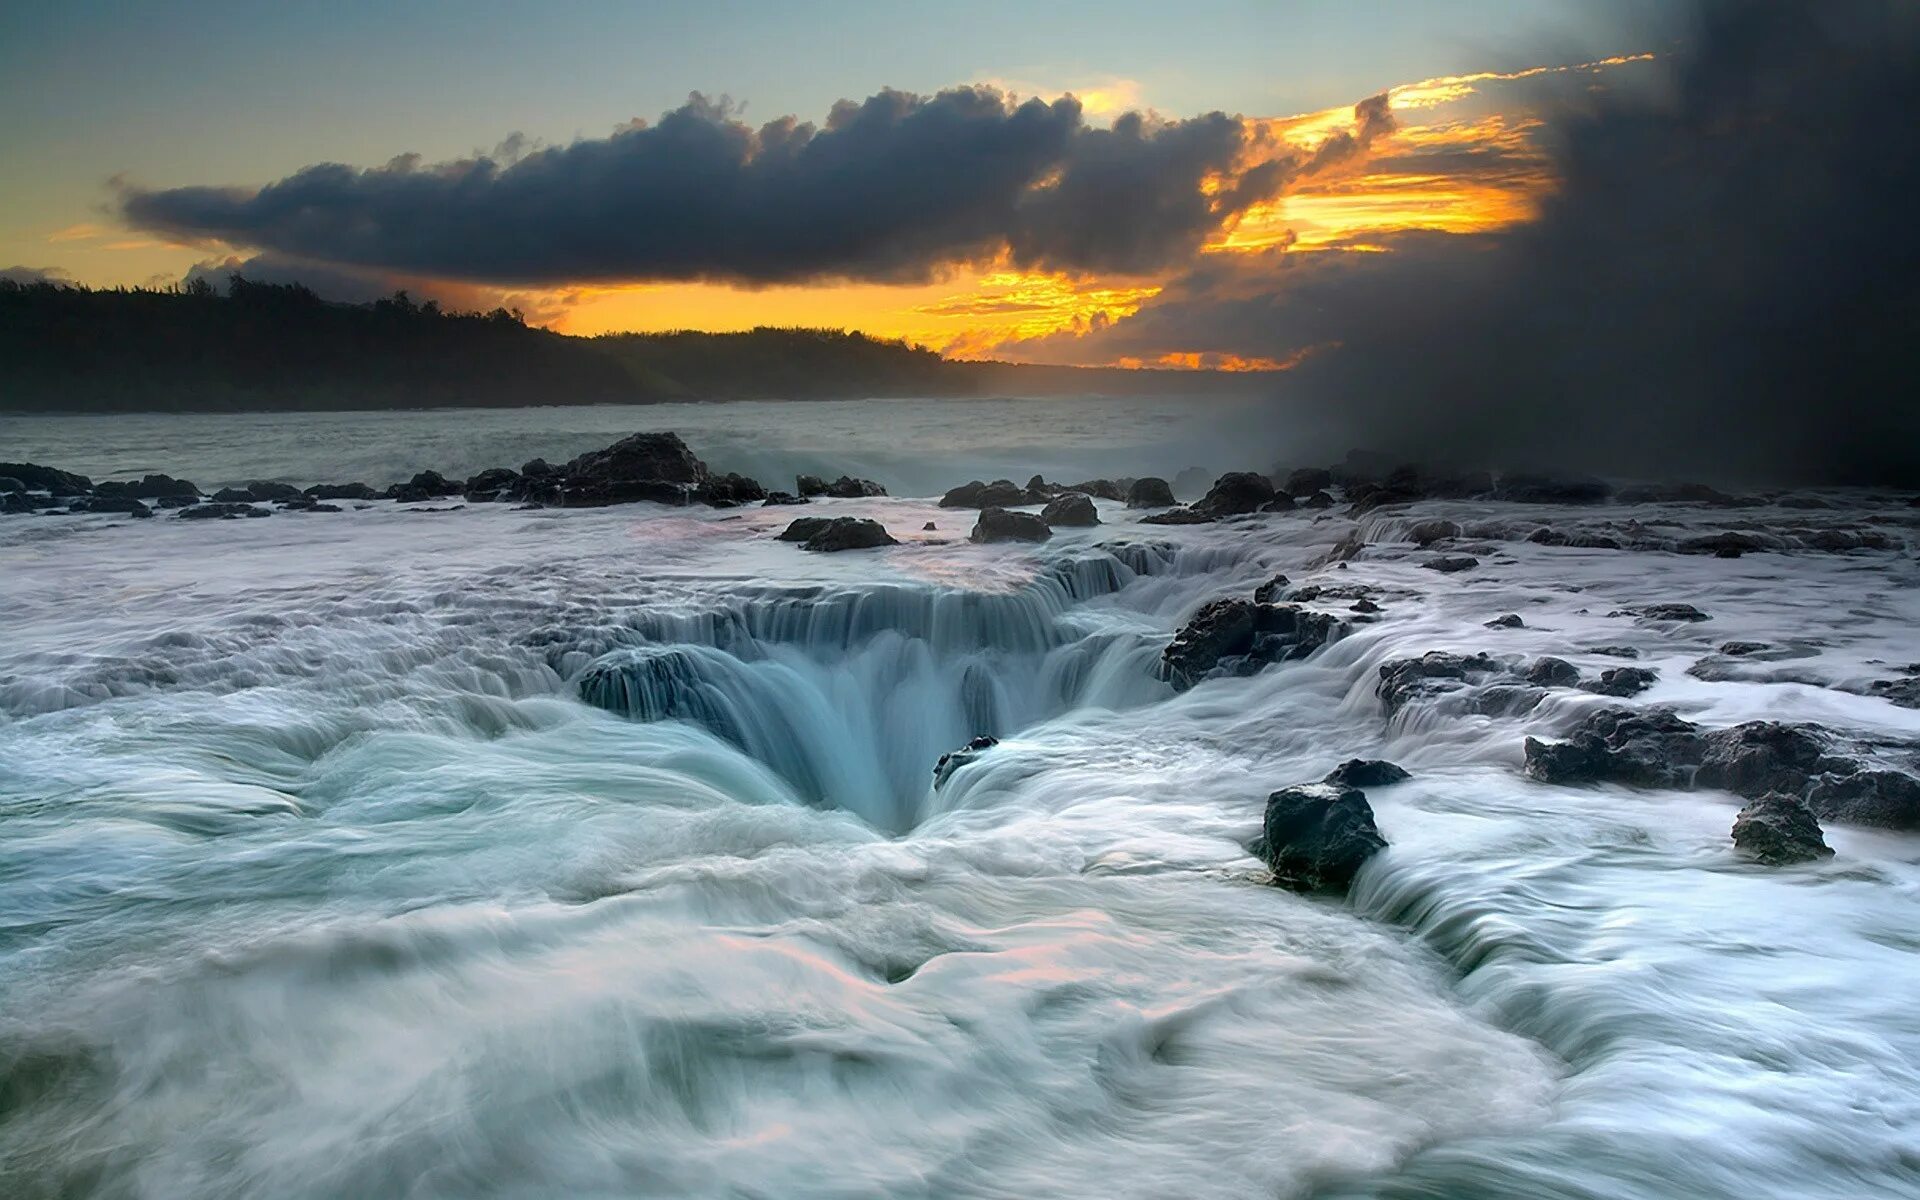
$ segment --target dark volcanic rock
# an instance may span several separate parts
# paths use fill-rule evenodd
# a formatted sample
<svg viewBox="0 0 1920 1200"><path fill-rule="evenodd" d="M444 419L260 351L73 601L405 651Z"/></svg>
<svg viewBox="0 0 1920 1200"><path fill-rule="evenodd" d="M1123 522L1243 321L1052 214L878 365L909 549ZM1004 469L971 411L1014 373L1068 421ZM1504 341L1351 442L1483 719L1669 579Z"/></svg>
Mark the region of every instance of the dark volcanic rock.
<svg viewBox="0 0 1920 1200"><path fill-rule="evenodd" d="M385 497L403 503L414 503L463 495L463 484L447 479L436 471L429 470L417 473L406 484L394 484L387 489ZM255 496L254 499L276 499L280 497ZM250 492L258 485L248 484Z"/></svg>
<svg viewBox="0 0 1920 1200"><path fill-rule="evenodd" d="M0 475L19 481L28 490L47 491L55 495L75 495L90 492L94 487L89 477L31 463L0 463Z"/></svg>
<svg viewBox="0 0 1920 1200"><path fill-rule="evenodd" d="M490 468L475 474L465 482L464 491L471 501L484 502L497 499L501 493L507 492L519 478L518 473L506 468Z"/></svg>
<svg viewBox="0 0 1920 1200"><path fill-rule="evenodd" d="M1439 651L1431 651L1418 658L1391 660L1379 666L1380 683L1376 686L1376 695L1383 701L1388 717L1392 716L1413 700L1441 695L1458 689L1468 682L1499 671L1499 665L1484 653L1472 656Z"/></svg>
<svg viewBox="0 0 1920 1200"><path fill-rule="evenodd" d="M179 510L177 515L179 519L231 519L247 517L267 517L272 515L272 510L243 503L204 503Z"/></svg>
<svg viewBox="0 0 1920 1200"><path fill-rule="evenodd" d="M1869 686L1869 693L1887 700L1897 706L1908 708L1920 708L1920 679L1910 677L1901 679L1873 681Z"/></svg>
<svg viewBox="0 0 1920 1200"><path fill-rule="evenodd" d="M136 498L124 496L97 496L76 500L69 510L76 513L111 514L125 515L137 518L152 518L153 510Z"/></svg>
<svg viewBox="0 0 1920 1200"><path fill-rule="evenodd" d="M825 494L835 498L861 498L887 495L886 488L873 481L844 475L825 485Z"/></svg>
<svg viewBox="0 0 1920 1200"><path fill-rule="evenodd" d="M163 474L148 474L138 481L124 482L104 482L95 486L95 495L143 499L182 498L198 499L200 492L196 485L187 480L179 479Z"/></svg>
<svg viewBox="0 0 1920 1200"><path fill-rule="evenodd" d="M645 480L697 485L705 481L709 473L706 465L692 452L678 435L671 432L635 433L604 449L583 454L570 461L560 472L572 484L588 481L618 481Z"/></svg>
<svg viewBox="0 0 1920 1200"><path fill-rule="evenodd" d="M1637 609L1614 610L1609 616L1631 615L1644 622L1698 622L1710 620L1710 616L1690 604L1680 603L1660 603Z"/></svg>
<svg viewBox="0 0 1920 1200"><path fill-rule="evenodd" d="M1181 629L1162 654L1162 674L1180 692L1207 678L1252 674L1272 663L1303 657L1338 637L1343 628L1337 617L1291 605L1264 604L1236 598L1222 598L1202 605Z"/></svg>
<svg viewBox="0 0 1920 1200"><path fill-rule="evenodd" d="M1549 743L1530 737L1524 741L1525 773L1539 781L1557 784L1618 783L1649 787L1686 787L1704 751L1705 742L1696 727L1665 708L1642 710L1611 708L1589 715L1565 742Z"/></svg>
<svg viewBox="0 0 1920 1200"><path fill-rule="evenodd" d="M1410 778L1410 774L1402 768L1386 760L1349 759L1338 765L1325 776L1323 782L1343 788L1366 788L1390 785Z"/></svg>
<svg viewBox="0 0 1920 1200"><path fill-rule="evenodd" d="M1829 737L1817 726L1755 721L1706 734L1694 784L1699 787L1724 789L1751 799L1774 791L1801 794L1812 776L1829 768Z"/></svg>
<svg viewBox="0 0 1920 1200"><path fill-rule="evenodd" d="M1621 645L1604 645L1584 648L1583 653L1627 659L1636 659L1641 655L1636 647Z"/></svg>
<svg viewBox="0 0 1920 1200"><path fill-rule="evenodd" d="M1332 486L1333 480L1331 473L1324 468L1303 468L1291 471L1281 489L1295 498L1306 496L1318 491L1324 491Z"/></svg>
<svg viewBox="0 0 1920 1200"><path fill-rule="evenodd" d="M1285 574L1277 574L1261 585L1254 591L1254 599L1257 603L1266 604L1278 601L1290 584L1290 580Z"/></svg>
<svg viewBox="0 0 1920 1200"><path fill-rule="evenodd" d="M828 494L828 486L825 480L818 476L801 474L796 476L796 493L803 497L810 497Z"/></svg>
<svg viewBox="0 0 1920 1200"><path fill-rule="evenodd" d="M898 544L880 523L871 519L855 517L836 517L832 518L802 518L801 521L822 521L820 525L801 541L801 548L808 551L829 552L873 548Z"/></svg>
<svg viewBox="0 0 1920 1200"><path fill-rule="evenodd" d="M1039 515L1042 520L1050 526L1084 527L1101 524L1096 509L1090 497L1077 492L1066 492L1058 495L1046 504Z"/></svg>
<svg viewBox="0 0 1920 1200"><path fill-rule="evenodd" d="M1633 667L1607 668L1602 671L1599 679L1583 685L1584 689L1597 694L1620 698L1633 696L1652 687L1657 680L1657 672L1649 668Z"/></svg>
<svg viewBox="0 0 1920 1200"><path fill-rule="evenodd" d="M1272 513L1293 511L1299 506L1292 496L1284 492L1277 491L1273 499L1261 507L1260 511Z"/></svg>
<svg viewBox="0 0 1920 1200"><path fill-rule="evenodd" d="M791 493L779 492L769 492L762 502L763 506L800 505L812 503L810 498Z"/></svg>
<svg viewBox="0 0 1920 1200"><path fill-rule="evenodd" d="M777 536L777 540L788 542L804 542L826 527L833 518L809 516L795 519Z"/></svg>
<svg viewBox="0 0 1920 1200"><path fill-rule="evenodd" d="M1176 502L1172 489L1165 479L1150 476L1136 479L1127 491L1126 503L1129 508L1161 508L1172 507Z"/></svg>
<svg viewBox="0 0 1920 1200"><path fill-rule="evenodd" d="M1037 515L1012 511L997 507L990 507L983 510L969 536L971 541L981 543L1014 541L1031 542L1044 542L1052 536L1052 529L1044 519Z"/></svg>
<svg viewBox="0 0 1920 1200"><path fill-rule="evenodd" d="M1002 478L986 484L976 480L949 490L940 500L940 507L985 509L991 507L1006 507L1043 502L1045 497L1032 497L1027 489Z"/></svg>
<svg viewBox="0 0 1920 1200"><path fill-rule="evenodd" d="M711 476L694 490L694 498L699 502L715 507L732 507L766 500L768 493L757 481L737 473L729 473L723 476Z"/></svg>
<svg viewBox="0 0 1920 1200"><path fill-rule="evenodd" d="M1771 649L1768 643L1752 641L1729 641L1720 645L1718 649L1721 654L1737 657L1751 656Z"/></svg>
<svg viewBox="0 0 1920 1200"><path fill-rule="evenodd" d="M341 484L316 484L304 489L303 495L315 500L372 500L380 498L380 494L365 483L352 482Z"/></svg>
<svg viewBox="0 0 1920 1200"><path fill-rule="evenodd" d="M0 476L0 495L4 495L24 493L28 490L24 482L9 476Z"/></svg>
<svg viewBox="0 0 1920 1200"><path fill-rule="evenodd" d="M522 464L519 473L522 477L539 479L557 476L560 472L559 468L547 462L544 458L537 457Z"/></svg>
<svg viewBox="0 0 1920 1200"><path fill-rule="evenodd" d="M1522 618L1517 614L1508 613L1483 623L1486 628L1507 629L1523 628L1525 624Z"/></svg>
<svg viewBox="0 0 1920 1200"><path fill-rule="evenodd" d="M1095 479L1067 485L1058 490L1066 492L1079 492L1095 498L1118 502L1126 501L1127 492L1115 480L1105 479Z"/></svg>
<svg viewBox="0 0 1920 1200"><path fill-rule="evenodd" d="M1217 516L1240 515L1257 511L1275 498L1275 488L1265 476L1251 472L1230 472L1219 477L1206 494L1194 507Z"/></svg>
<svg viewBox="0 0 1920 1200"><path fill-rule="evenodd" d="M1421 564L1423 568L1443 573L1455 573L1476 568L1480 565L1478 559L1468 555L1443 555L1426 561Z"/></svg>
<svg viewBox="0 0 1920 1200"><path fill-rule="evenodd" d="M1568 687L1578 685L1581 675L1577 667L1562 658L1546 656L1535 661L1527 671L1526 678L1530 684L1543 687Z"/></svg>
<svg viewBox="0 0 1920 1200"><path fill-rule="evenodd" d="M1845 773L1826 773L1813 779L1806 792L1806 799L1813 812L1823 819L1901 830L1920 830L1920 780L1900 772L1880 769L1863 769Z"/></svg>
<svg viewBox="0 0 1920 1200"><path fill-rule="evenodd" d="M1748 856L1768 865L1784 865L1832 857L1833 852L1826 844L1813 811L1798 796L1781 793L1769 793L1751 801L1741 809L1732 825L1731 835L1735 846Z"/></svg>
<svg viewBox="0 0 1920 1200"><path fill-rule="evenodd" d="M1460 537L1462 533L1461 526L1450 520L1434 519L1415 523L1408 531L1408 540L1423 548L1437 541Z"/></svg>
<svg viewBox="0 0 1920 1200"><path fill-rule="evenodd" d="M1716 534L1685 539L1676 544L1675 551L1684 554L1710 554L1722 557L1737 557L1746 552L1763 550L1773 548L1768 541L1753 535L1728 531Z"/></svg>
<svg viewBox="0 0 1920 1200"><path fill-rule="evenodd" d="M1345 890L1366 860L1388 845L1380 833L1364 793L1357 788L1320 783L1285 788L1269 794L1263 821L1262 853L1278 884L1300 891Z"/></svg>
<svg viewBox="0 0 1920 1200"><path fill-rule="evenodd" d="M933 768L933 786L937 789L944 785L954 772L978 759L984 753L998 744L998 738L985 735L974 736L960 749L942 754Z"/></svg>
<svg viewBox="0 0 1920 1200"><path fill-rule="evenodd" d="M1314 492L1301 502L1303 508L1324 510L1331 507L1333 503L1333 497L1323 489Z"/></svg>

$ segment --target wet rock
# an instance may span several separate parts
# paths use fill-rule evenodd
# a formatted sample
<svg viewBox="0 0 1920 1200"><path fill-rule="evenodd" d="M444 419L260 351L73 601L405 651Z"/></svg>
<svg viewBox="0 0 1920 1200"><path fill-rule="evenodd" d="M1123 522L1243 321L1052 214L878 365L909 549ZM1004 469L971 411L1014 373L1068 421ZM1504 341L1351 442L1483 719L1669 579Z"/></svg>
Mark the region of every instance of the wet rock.
<svg viewBox="0 0 1920 1200"><path fill-rule="evenodd" d="M1741 809L1732 825L1731 835L1735 846L1747 856L1767 865L1786 865L1831 857L1834 853L1826 844L1814 814L1805 801L1792 794L1769 793L1751 801Z"/></svg>
<svg viewBox="0 0 1920 1200"><path fill-rule="evenodd" d="M1873 681L1869 686L1869 694L1883 698L1898 706L1908 708L1920 708L1920 679L1910 678Z"/></svg>
<svg viewBox="0 0 1920 1200"><path fill-rule="evenodd" d="M778 540L799 543L802 549L819 552L832 552L879 547L898 544L880 523L871 519L855 517L803 517L795 520L778 536Z"/></svg>
<svg viewBox="0 0 1920 1200"><path fill-rule="evenodd" d="M162 474L147 474L141 480L128 482L104 482L95 486L95 495L150 500L165 498L187 498L197 500L200 494L198 487L189 481Z"/></svg>
<svg viewBox="0 0 1920 1200"><path fill-rule="evenodd" d="M1205 679L1253 674L1268 665L1305 656L1338 637L1343 628L1336 617L1290 605L1265 604L1236 598L1221 598L1201 606L1178 632L1161 656L1162 675L1180 692Z"/></svg>
<svg viewBox="0 0 1920 1200"><path fill-rule="evenodd" d="M1380 833L1364 793L1356 788L1320 783L1285 788L1269 794L1263 821L1262 853L1278 884L1300 891L1344 891L1364 863L1388 844Z"/></svg>
<svg viewBox="0 0 1920 1200"><path fill-rule="evenodd" d="M884 496L888 494L883 486L871 480L844 475L825 485L826 494L835 498L862 498Z"/></svg>
<svg viewBox="0 0 1920 1200"><path fill-rule="evenodd" d="M1859 769L1848 772L1823 773L1810 781L1805 797L1812 811L1823 819L1900 830L1920 830L1920 780L1897 771L1881 769Z"/></svg>
<svg viewBox="0 0 1920 1200"><path fill-rule="evenodd" d="M1206 494L1194 507L1217 516L1240 515L1255 512L1275 498L1275 488L1265 476L1252 472L1230 472L1219 477Z"/></svg>
<svg viewBox="0 0 1920 1200"><path fill-rule="evenodd" d="M1658 680L1657 672L1651 669L1636 667L1607 668L1602 671L1599 679L1582 685L1585 690L1597 694L1620 698L1630 697L1648 689Z"/></svg>
<svg viewBox="0 0 1920 1200"><path fill-rule="evenodd" d="M1751 798L1773 792L1802 793L1812 776L1829 768L1829 736L1818 726L1755 721L1704 735L1703 752L1693 781L1697 787L1722 789Z"/></svg>
<svg viewBox="0 0 1920 1200"><path fill-rule="evenodd" d="M245 503L251 501L251 494L245 487L221 487L210 496L211 500L218 503Z"/></svg>
<svg viewBox="0 0 1920 1200"><path fill-rule="evenodd" d="M825 480L818 476L802 474L796 476L796 493L803 497L819 496L828 494L828 486Z"/></svg>
<svg viewBox="0 0 1920 1200"><path fill-rule="evenodd" d="M544 458L537 457L522 464L519 473L523 478L542 479L556 476L560 473L559 468L547 462Z"/></svg>
<svg viewBox="0 0 1920 1200"><path fill-rule="evenodd" d="M957 770L975 761L988 750L998 745L1000 740L992 736L980 735L972 738L959 749L942 754L933 768L933 785L935 789L942 787Z"/></svg>
<svg viewBox="0 0 1920 1200"><path fill-rule="evenodd" d="M986 509L992 507L1002 508L1044 501L1044 496L1037 500L1031 497L1026 489L1008 480L1002 479L987 483L972 481L952 489L943 495L939 503L941 507Z"/></svg>
<svg viewBox="0 0 1920 1200"><path fill-rule="evenodd" d="M1443 555L1428 560L1420 564L1423 568L1443 573L1456 573L1476 568L1480 565L1479 560L1471 555Z"/></svg>
<svg viewBox="0 0 1920 1200"><path fill-rule="evenodd" d="M1558 657L1546 656L1538 659L1529 667L1525 677L1530 684L1543 687L1569 687L1578 685L1581 671L1571 663Z"/></svg>
<svg viewBox="0 0 1920 1200"><path fill-rule="evenodd" d="M1410 773L1393 763L1385 760L1346 759L1324 777L1323 783L1344 788L1369 788L1389 785L1411 778Z"/></svg>
<svg viewBox="0 0 1920 1200"><path fill-rule="evenodd" d="M36 511L37 505L33 497L22 491L0 492L0 513L13 514L24 514Z"/></svg>
<svg viewBox="0 0 1920 1200"><path fill-rule="evenodd" d="M1768 643L1753 641L1736 641L1723 642L1718 649L1721 654L1737 657L1746 657L1761 653L1771 648Z"/></svg>
<svg viewBox="0 0 1920 1200"><path fill-rule="evenodd" d="M1583 648L1582 653L1600 656L1628 659L1637 659L1640 655L1639 650L1633 646L1621 645L1603 645Z"/></svg>
<svg viewBox="0 0 1920 1200"><path fill-rule="evenodd" d="M1564 742L1550 743L1529 736L1524 742L1525 770L1530 777L1551 784L1619 783L1645 787L1687 787L1706 746L1696 726L1664 708L1642 710L1611 708L1589 715Z"/></svg>
<svg viewBox="0 0 1920 1200"><path fill-rule="evenodd" d="M1379 667L1380 682L1375 690L1390 718L1413 700L1433 697L1457 690L1470 681L1477 680L1500 670L1500 666L1484 653L1470 656L1440 651L1431 651L1417 658L1390 660Z"/></svg>
<svg viewBox="0 0 1920 1200"><path fill-rule="evenodd" d="M1054 527L1066 526L1079 527L1098 525L1100 521L1094 504L1088 496L1075 492L1066 492L1058 495L1046 504L1039 515L1042 521Z"/></svg>
<svg viewBox="0 0 1920 1200"><path fill-rule="evenodd" d="M756 481L739 473L729 473L722 476L711 476L694 490L695 501L717 508L732 507L764 501L769 493Z"/></svg>
<svg viewBox="0 0 1920 1200"><path fill-rule="evenodd" d="M1291 496L1284 492L1276 491L1274 498L1261 507L1260 511L1269 513L1288 512L1296 509L1297 503Z"/></svg>
<svg viewBox="0 0 1920 1200"><path fill-rule="evenodd" d="M801 505L811 503L810 498L791 493L781 492L769 492L762 502L763 506Z"/></svg>
<svg viewBox="0 0 1920 1200"><path fill-rule="evenodd" d="M640 480L697 485L708 479L708 468L687 446L677 434L670 432L648 432L633 434L603 449L580 455L567 463L560 471L571 487L582 487L591 481L604 484Z"/></svg>
<svg viewBox="0 0 1920 1200"><path fill-rule="evenodd" d="M1540 687L1507 683L1496 683L1476 690L1468 699L1467 710L1473 714L1492 717L1511 718L1523 716L1533 711L1547 698L1548 691Z"/></svg>
<svg viewBox="0 0 1920 1200"><path fill-rule="evenodd" d="M936 523L932 521L926 521L922 527L922 531L936 531L937 527Z"/></svg>
<svg viewBox="0 0 1920 1200"><path fill-rule="evenodd" d="M469 500L476 503L493 502L511 495L511 490L519 478L517 473L507 468L496 467L480 471L467 479L462 490Z"/></svg>
<svg viewBox="0 0 1920 1200"><path fill-rule="evenodd" d="M1106 479L1093 479L1063 486L1060 490L1070 492L1078 492L1095 498L1118 502L1124 502L1127 497L1127 492L1117 481Z"/></svg>
<svg viewBox="0 0 1920 1200"><path fill-rule="evenodd" d="M1322 468L1302 468L1293 471L1288 475L1281 489L1293 497L1298 498L1327 490L1334 484L1331 472Z"/></svg>
<svg viewBox="0 0 1920 1200"><path fill-rule="evenodd" d="M1148 476L1136 479L1129 488L1126 497L1126 505L1130 508L1171 508L1176 502L1173 492L1167 481L1161 478Z"/></svg>
<svg viewBox="0 0 1920 1200"><path fill-rule="evenodd" d="M1290 583L1290 578L1283 574L1276 574L1254 591L1254 600L1261 604L1273 603L1281 599Z"/></svg>
<svg viewBox="0 0 1920 1200"><path fill-rule="evenodd" d="M69 508L71 512L81 513L126 515L137 518L152 518L153 510L138 499L125 496L97 496L79 499Z"/></svg>
<svg viewBox="0 0 1920 1200"><path fill-rule="evenodd" d="M1745 552L1764 550L1773 548L1769 541L1753 535L1728 531L1716 534L1685 539L1675 545L1676 551L1683 554L1710 554L1722 557L1737 557Z"/></svg>
<svg viewBox="0 0 1920 1200"><path fill-rule="evenodd" d="M1363 614L1376 614L1383 611L1380 605L1368 598L1362 596L1349 606L1351 611Z"/></svg>
<svg viewBox="0 0 1920 1200"><path fill-rule="evenodd" d="M0 464L0 475L15 480L29 490L46 491L58 496L79 495L93 491L93 483L88 477L37 464L8 462Z"/></svg>
<svg viewBox="0 0 1920 1200"><path fill-rule="evenodd" d="M1158 525L1188 525L1214 523L1217 518L1211 513L1195 507L1177 507L1140 518L1140 523Z"/></svg>
<svg viewBox="0 0 1920 1200"><path fill-rule="evenodd" d="M1493 492L1493 499L1516 503L1581 505L1602 503L1612 495L1612 487L1604 481L1590 476L1554 476L1525 472L1508 472L1501 475Z"/></svg>
<svg viewBox="0 0 1920 1200"><path fill-rule="evenodd" d="M1408 540L1422 548L1441 540L1460 537L1462 533L1461 527L1451 520L1433 519L1416 523L1408 530Z"/></svg>
<svg viewBox="0 0 1920 1200"><path fill-rule="evenodd" d="M271 510L244 503L230 502L201 503L178 511L178 519L192 519L196 520L265 517L272 516Z"/></svg>
<svg viewBox="0 0 1920 1200"><path fill-rule="evenodd" d="M360 482L337 484L315 484L304 489L302 493L313 500L372 500L380 498L380 494L368 485Z"/></svg>
<svg viewBox="0 0 1920 1200"><path fill-rule="evenodd" d="M1642 622L1699 622L1711 620L1710 616L1690 604L1680 603L1659 603L1640 608L1616 610L1609 613L1609 617L1634 616Z"/></svg>
<svg viewBox="0 0 1920 1200"><path fill-rule="evenodd" d="M391 485L385 494L386 498L403 503L415 503L463 495L463 485L447 479L436 471L429 470L417 473L407 483ZM256 497L256 499L271 499L279 497ZM255 486L250 484L249 491Z"/></svg>
<svg viewBox="0 0 1920 1200"><path fill-rule="evenodd" d="M1508 613L1483 623L1485 627L1497 629L1516 629L1525 627L1525 622L1518 614Z"/></svg>
<svg viewBox="0 0 1920 1200"><path fill-rule="evenodd" d="M1051 539L1052 529L1041 516L995 507L983 509L968 538L975 543L992 543L1014 541L1038 543Z"/></svg>
<svg viewBox="0 0 1920 1200"><path fill-rule="evenodd" d="M1318 510L1323 510L1331 507L1334 501L1331 495L1323 489L1313 493L1300 503L1304 508Z"/></svg>
<svg viewBox="0 0 1920 1200"><path fill-rule="evenodd" d="M0 495L20 494L25 493L28 489L23 481L9 476L0 476Z"/></svg>

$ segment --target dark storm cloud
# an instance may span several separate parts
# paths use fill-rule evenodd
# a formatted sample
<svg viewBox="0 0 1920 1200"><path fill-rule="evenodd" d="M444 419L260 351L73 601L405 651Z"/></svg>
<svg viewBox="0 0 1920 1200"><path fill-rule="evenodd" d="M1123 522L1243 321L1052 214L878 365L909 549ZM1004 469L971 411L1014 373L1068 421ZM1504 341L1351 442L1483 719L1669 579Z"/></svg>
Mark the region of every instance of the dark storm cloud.
<svg viewBox="0 0 1920 1200"><path fill-rule="evenodd" d="M320 164L258 189L199 187L125 191L123 214L136 227L183 239L214 239L310 261L500 283L710 279L767 284L836 277L897 282L929 278L943 265L1009 251L1019 266L1140 273L1182 260L1225 221L1325 163L1265 140L1253 123L1220 112L1172 122L1128 114L1108 128L1089 127L1073 99L1017 103L990 88L957 88L927 98L893 90L836 105L823 128L786 118L751 129L721 104L697 96L653 125L634 124L605 139L531 151L511 163L491 155L429 166L408 155L372 169ZM1357 129L1326 154L1350 157L1392 126L1381 97L1357 109ZM1222 176L1229 185L1212 195L1203 185Z"/></svg>

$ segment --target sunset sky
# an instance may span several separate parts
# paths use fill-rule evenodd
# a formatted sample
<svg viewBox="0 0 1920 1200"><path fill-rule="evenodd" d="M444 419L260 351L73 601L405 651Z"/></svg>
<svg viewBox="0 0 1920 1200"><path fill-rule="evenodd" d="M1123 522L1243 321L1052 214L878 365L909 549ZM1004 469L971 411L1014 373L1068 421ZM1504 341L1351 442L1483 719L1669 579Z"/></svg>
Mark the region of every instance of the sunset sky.
<svg viewBox="0 0 1920 1200"><path fill-rule="evenodd" d="M1543 94L1641 86L1660 41L1643 5L1536 0L1273 3L1079 6L719 3L692 8L575 3L540 10L491 4L197 5L185 16L139 3L1 8L0 268L91 284L166 284L243 265L256 278L299 278L334 298L361 300L400 286L462 308L507 304L564 333L826 324L908 339L966 357L1129 365L1276 367L1340 338L1338 328L1249 337L1182 317L1194 304L1260 304L1295 278L1353 271L1417 238L1478 236L1526 220L1552 182L1532 111Z"/></svg>

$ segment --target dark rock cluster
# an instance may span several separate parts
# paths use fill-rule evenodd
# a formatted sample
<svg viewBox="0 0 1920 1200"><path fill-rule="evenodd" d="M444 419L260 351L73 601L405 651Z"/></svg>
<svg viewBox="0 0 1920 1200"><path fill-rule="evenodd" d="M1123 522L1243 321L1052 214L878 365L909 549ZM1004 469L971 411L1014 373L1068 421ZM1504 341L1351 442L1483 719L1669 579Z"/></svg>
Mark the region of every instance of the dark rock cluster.
<svg viewBox="0 0 1920 1200"><path fill-rule="evenodd" d="M1163 676L1178 690L1184 691L1203 680L1218 677L1250 675L1273 663L1301 658L1340 636L1345 627L1337 617L1293 604L1278 604L1224 597L1203 605L1186 623L1163 652L1161 662Z"/></svg>

